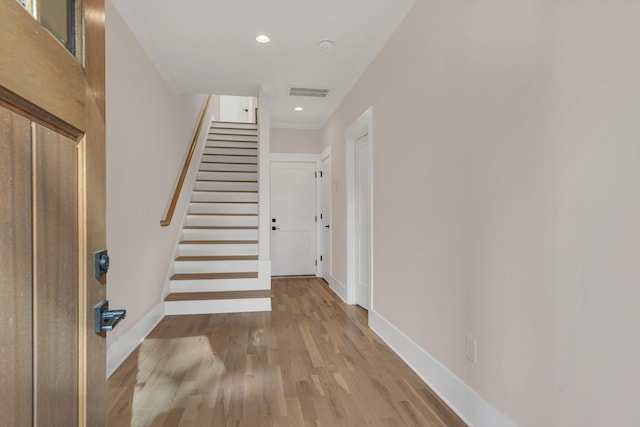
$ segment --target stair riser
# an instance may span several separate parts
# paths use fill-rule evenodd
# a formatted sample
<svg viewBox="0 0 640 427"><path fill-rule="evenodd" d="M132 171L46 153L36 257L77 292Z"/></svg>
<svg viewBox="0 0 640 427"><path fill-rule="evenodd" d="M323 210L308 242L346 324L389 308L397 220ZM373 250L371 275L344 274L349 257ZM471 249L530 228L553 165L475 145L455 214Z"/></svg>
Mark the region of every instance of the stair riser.
<svg viewBox="0 0 640 427"><path fill-rule="evenodd" d="M258 208L257 204L245 204L239 203L235 204L221 203L202 203L192 202L189 206L189 213L247 213L258 214Z"/></svg>
<svg viewBox="0 0 640 427"><path fill-rule="evenodd" d="M253 202L258 202L258 193L246 193L210 192L199 192L195 191L197 192L193 192L192 201L196 202L203 201L215 201L230 202L234 201Z"/></svg>
<svg viewBox="0 0 640 427"><path fill-rule="evenodd" d="M258 226L258 216L216 216L212 217L208 216L192 215L187 216L187 225L190 226Z"/></svg>
<svg viewBox="0 0 640 427"><path fill-rule="evenodd" d="M211 123L210 129L215 129L224 128L224 130L228 130L229 128L234 129L249 129L257 132L257 124L253 123L237 122L227 122L217 121Z"/></svg>
<svg viewBox="0 0 640 427"><path fill-rule="evenodd" d="M213 155L206 155L206 154L202 156L202 162L212 162L235 163L248 163L253 164L257 162L257 156L253 155L247 156L235 156Z"/></svg>
<svg viewBox="0 0 640 427"><path fill-rule="evenodd" d="M249 155L257 155L257 148L236 148L214 147L205 147L204 152L202 152L206 155L242 155L240 156Z"/></svg>
<svg viewBox="0 0 640 427"><path fill-rule="evenodd" d="M196 182L195 187L196 190L235 190L258 191L258 184L249 182L215 182L199 181L201 182Z"/></svg>
<svg viewBox="0 0 640 427"><path fill-rule="evenodd" d="M204 280L174 280L170 282L171 293L207 292L217 292L240 291L261 289L259 280L254 278L255 279L226 279Z"/></svg>
<svg viewBox="0 0 640 427"><path fill-rule="evenodd" d="M271 298L252 298L254 299L221 300L199 301L177 301L165 302L165 309L166 315L210 314L219 313L259 312L262 311L271 311Z"/></svg>
<svg viewBox="0 0 640 427"><path fill-rule="evenodd" d="M174 263L175 273L179 274L196 273L225 273L248 272L253 272L257 271L258 265L257 261L177 261Z"/></svg>
<svg viewBox="0 0 640 427"><path fill-rule="evenodd" d="M198 172L197 176L197 180L215 180L238 181L257 181L257 172Z"/></svg>
<svg viewBox="0 0 640 427"><path fill-rule="evenodd" d="M209 139L205 147L210 148L222 148L220 147L229 148L257 148L257 143L253 142L231 141L225 141Z"/></svg>
<svg viewBox="0 0 640 427"><path fill-rule="evenodd" d="M258 244L180 244L178 252L180 256L220 256L243 255L258 255Z"/></svg>
<svg viewBox="0 0 640 427"><path fill-rule="evenodd" d="M228 171L251 172L257 172L257 165L253 165L249 164L246 165L242 164L218 163L201 163L199 169L202 171Z"/></svg>
<svg viewBox="0 0 640 427"><path fill-rule="evenodd" d="M257 135L240 135L242 134L234 135L227 135L221 133L227 133L227 130L220 130L220 133L214 133L210 132L207 139L210 140L233 141L257 141L258 138Z"/></svg>
<svg viewBox="0 0 640 427"><path fill-rule="evenodd" d="M258 230L254 229L245 230L243 229L217 229L213 230L199 229L185 229L182 233L183 240L258 240Z"/></svg>
<svg viewBox="0 0 640 427"><path fill-rule="evenodd" d="M209 132L212 133L238 134L257 135L257 129L255 129L255 125L253 125L253 128L238 128L231 126L217 127L211 126Z"/></svg>

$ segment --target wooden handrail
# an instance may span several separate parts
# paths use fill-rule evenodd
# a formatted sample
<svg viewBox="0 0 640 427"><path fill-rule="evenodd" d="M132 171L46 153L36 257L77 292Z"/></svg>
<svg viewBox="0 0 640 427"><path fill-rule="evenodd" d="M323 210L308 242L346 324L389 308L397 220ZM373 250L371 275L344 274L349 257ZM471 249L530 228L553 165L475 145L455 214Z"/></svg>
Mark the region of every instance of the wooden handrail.
<svg viewBox="0 0 640 427"><path fill-rule="evenodd" d="M211 95L208 95L202 111L202 113L197 126L195 134L188 153L185 159L180 176L171 200L168 211L164 219L162 219L160 223L163 228L170 225L186 176L195 150L200 133L200 130L211 100Z"/></svg>

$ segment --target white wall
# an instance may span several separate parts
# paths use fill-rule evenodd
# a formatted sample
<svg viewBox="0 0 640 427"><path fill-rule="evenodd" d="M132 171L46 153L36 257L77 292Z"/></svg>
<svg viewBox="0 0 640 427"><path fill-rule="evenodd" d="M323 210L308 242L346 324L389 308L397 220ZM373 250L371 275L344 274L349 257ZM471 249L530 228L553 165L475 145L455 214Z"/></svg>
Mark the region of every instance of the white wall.
<svg viewBox="0 0 640 427"><path fill-rule="evenodd" d="M304 129L274 128L270 128L271 150L272 153L290 153L313 154L319 154L322 149L322 134L320 130Z"/></svg>
<svg viewBox="0 0 640 427"><path fill-rule="evenodd" d="M160 228L160 220L165 214L203 106L204 95L174 96L110 1L106 1L106 111L107 141L107 241L111 264L108 276L107 294L112 308L127 308L127 318L109 336L109 343L124 333L160 302L184 209L183 196L170 227Z"/></svg>
<svg viewBox="0 0 640 427"><path fill-rule="evenodd" d="M369 106L373 106L374 150L374 309L519 426L640 426L637 386L640 382L640 270L638 266L640 231L640 3L627 1L513 0L464 1L460 0L427 0L418 2L389 42L323 128L323 147L332 146L333 198L332 275L346 284L346 221L344 132ZM464 359L464 334L470 334L478 339L478 365Z"/></svg>

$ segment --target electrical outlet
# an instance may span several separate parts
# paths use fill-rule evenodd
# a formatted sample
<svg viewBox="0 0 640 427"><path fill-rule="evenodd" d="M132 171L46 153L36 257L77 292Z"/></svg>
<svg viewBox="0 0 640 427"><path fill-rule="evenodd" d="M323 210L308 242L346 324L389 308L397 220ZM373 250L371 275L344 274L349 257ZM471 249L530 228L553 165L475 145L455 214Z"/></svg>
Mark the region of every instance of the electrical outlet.
<svg viewBox="0 0 640 427"><path fill-rule="evenodd" d="M468 360L477 365L477 340L469 335L465 335L465 355Z"/></svg>

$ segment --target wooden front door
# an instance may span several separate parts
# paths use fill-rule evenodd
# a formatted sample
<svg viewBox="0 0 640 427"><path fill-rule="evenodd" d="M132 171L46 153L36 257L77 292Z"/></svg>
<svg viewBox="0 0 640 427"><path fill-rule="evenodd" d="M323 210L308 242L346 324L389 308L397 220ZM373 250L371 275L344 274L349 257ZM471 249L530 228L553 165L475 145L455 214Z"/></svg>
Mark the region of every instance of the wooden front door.
<svg viewBox="0 0 640 427"><path fill-rule="evenodd" d="M94 278L93 252L106 246L105 223L104 4L103 0L85 0L80 3L70 0L42 2L43 12L35 19L17 0L0 0L0 198L0 352L1 424L13 426L104 426L106 390L105 359L105 335L93 332L93 306L106 297L105 280ZM77 25L64 34L65 22L57 13L61 10L71 11Z"/></svg>

